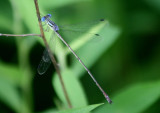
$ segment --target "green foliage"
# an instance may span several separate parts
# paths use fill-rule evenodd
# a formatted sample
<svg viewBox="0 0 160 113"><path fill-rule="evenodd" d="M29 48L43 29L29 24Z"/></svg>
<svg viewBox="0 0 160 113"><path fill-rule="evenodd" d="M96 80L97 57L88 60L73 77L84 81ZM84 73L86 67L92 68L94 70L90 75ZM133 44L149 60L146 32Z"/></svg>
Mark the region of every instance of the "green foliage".
<svg viewBox="0 0 160 113"><path fill-rule="evenodd" d="M141 83L132 85L127 88L122 89L121 91L117 93L115 97L113 99L114 103L111 105L106 104L102 107L94 112L96 113L100 113L104 111L111 113L129 113L127 112L134 113L138 113L142 112L150 106L159 98L160 92L160 81L156 82L144 83Z"/></svg>
<svg viewBox="0 0 160 113"><path fill-rule="evenodd" d="M0 73L1 71L0 78L0 96L1 100L5 102L10 107L16 111L19 112L20 100L20 96L16 88L16 85L21 85L18 83L20 78L21 78L18 68L15 66L8 65L1 63L0 64Z"/></svg>
<svg viewBox="0 0 160 113"><path fill-rule="evenodd" d="M159 27L160 23L159 21L160 5L159 0L134 1L102 0L39 0L40 11L42 16L49 13L53 15L52 19L57 23L66 24L72 24L84 21L99 19L102 17L107 19L104 23L93 26L85 33L76 36L73 41L68 41L71 35L64 37L65 39L86 65L91 71L95 77L113 100L113 104L108 104L101 93L78 61L64 45L60 40L56 39L57 44L50 47L53 51L56 47L55 54L58 61L67 91L73 107L73 109L66 109L68 106L63 93L62 88L57 75L55 72L51 73L52 77L49 78L53 89L49 89L45 78L49 77L48 72L47 75L38 76L36 68L39 62L34 59L40 59L41 56L37 56L38 50L33 48L45 45L40 37L0 37L0 108L0 112L31 113L45 111L44 113L49 113L53 112L58 113L86 113L91 111L95 108L94 113L159 113L160 82L159 70L160 58L159 48L160 50ZM33 0L5 0L1 1L0 14L0 33L17 34L34 33L39 34L39 29L34 2ZM47 96L39 97L40 94L33 90L34 88L41 91L44 88L49 92L41 92L43 95L55 91L56 95L52 94L52 97ZM93 32L91 31L97 32L101 35L101 39L94 42L88 32ZM37 84L38 79L43 79L42 86L37 85L33 87L33 84ZM49 42L52 31L44 33ZM48 98L56 105L46 104ZM92 104L101 102L103 101L106 103L102 106L99 104ZM37 107L37 103L40 103L40 107ZM34 52L34 58L31 56ZM68 61L68 55L70 59ZM38 98L37 100L33 98Z"/></svg>
<svg viewBox="0 0 160 113"><path fill-rule="evenodd" d="M80 82L76 77L76 75L75 77L76 73L72 73L74 72L70 69L65 70L67 71L62 72L62 76L63 76L64 83L66 87L69 97L74 108L79 107L86 106L87 104L87 99L85 95L84 91ZM57 73L54 77L53 82L52 82L57 93L57 94L59 97L63 102L63 104L64 102L67 108L67 103L62 90L62 86L60 84L59 79Z"/></svg>
<svg viewBox="0 0 160 113"><path fill-rule="evenodd" d="M57 112L60 113L87 113L91 111L101 105L102 104L94 104L96 105L91 105L86 107L73 109L64 111Z"/></svg>
<svg viewBox="0 0 160 113"><path fill-rule="evenodd" d="M57 112L54 110L52 110L52 109L41 113L87 113L98 107L102 105L103 104L97 104L93 105L90 105L85 107L70 109Z"/></svg>

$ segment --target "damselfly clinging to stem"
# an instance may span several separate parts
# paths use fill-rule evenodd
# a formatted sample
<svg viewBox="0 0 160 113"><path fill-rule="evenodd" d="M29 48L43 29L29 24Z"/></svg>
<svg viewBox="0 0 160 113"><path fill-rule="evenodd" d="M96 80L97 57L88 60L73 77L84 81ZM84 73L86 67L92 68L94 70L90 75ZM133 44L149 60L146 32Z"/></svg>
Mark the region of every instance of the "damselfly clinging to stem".
<svg viewBox="0 0 160 113"><path fill-rule="evenodd" d="M66 45L76 58L82 65L84 68L88 73L97 86L103 94L106 99L109 103L112 103L111 99L109 97L101 87L92 74L82 61L78 56L69 45L62 37L59 33L58 30L59 32L59 27L52 21L50 20L51 16L51 14L49 14L41 18L41 21L44 22L54 31L58 38L60 38L61 41ZM50 64L50 60L47 50L44 51L44 56L43 54L42 59L38 67L38 73L41 75L45 73L48 68ZM99 21L104 21L104 19L100 19ZM94 34L97 36L100 34Z"/></svg>

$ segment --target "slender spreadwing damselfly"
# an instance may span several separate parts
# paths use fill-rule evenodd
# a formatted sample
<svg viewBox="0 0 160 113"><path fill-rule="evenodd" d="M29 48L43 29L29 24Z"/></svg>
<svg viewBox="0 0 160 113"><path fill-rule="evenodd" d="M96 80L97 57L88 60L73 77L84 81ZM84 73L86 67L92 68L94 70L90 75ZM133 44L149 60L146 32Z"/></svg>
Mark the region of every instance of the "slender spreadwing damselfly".
<svg viewBox="0 0 160 113"><path fill-rule="evenodd" d="M56 25L57 24L50 19L51 18L51 14L49 14L41 18L41 21L48 25L50 29L54 31L54 32L57 36L69 49L76 58L82 65L84 68L88 73L97 86L103 94L106 99L109 102L107 103L112 103L111 99L109 97L101 87L94 77L90 71L78 56L73 50L67 42L62 37L59 32L60 28L61 29L60 27ZM42 59L39 65L37 71L38 69L38 73L41 75L44 74L47 70L49 66L51 63L51 61L47 50L45 50L43 54ZM103 22L106 20L103 19L101 19L96 22L100 22L98 23ZM93 33L94 36L99 37L100 35L95 33L94 35ZM75 29L75 31L78 30L80 29ZM75 27L72 26L74 30ZM63 27L62 28L63 30Z"/></svg>

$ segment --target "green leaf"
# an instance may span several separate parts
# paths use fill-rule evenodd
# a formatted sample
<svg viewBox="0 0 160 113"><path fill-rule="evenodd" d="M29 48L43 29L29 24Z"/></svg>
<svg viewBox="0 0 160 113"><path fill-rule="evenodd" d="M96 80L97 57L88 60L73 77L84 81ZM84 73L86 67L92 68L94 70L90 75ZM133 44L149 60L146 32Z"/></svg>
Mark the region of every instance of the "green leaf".
<svg viewBox="0 0 160 113"><path fill-rule="evenodd" d="M33 0L15 0L17 1L10 0L13 7L13 10L15 10L14 12L18 13L16 15L16 16L20 16L24 22L25 24L30 30L31 31L34 33L40 32L39 31L38 20L36 15L36 11L35 7L34 2Z"/></svg>
<svg viewBox="0 0 160 113"><path fill-rule="evenodd" d="M100 104L96 104L83 107L70 109L57 112L54 110L50 110L43 112L40 113L87 113L98 107L102 105L104 103Z"/></svg>
<svg viewBox="0 0 160 113"><path fill-rule="evenodd" d="M92 1L90 0L56 0L52 1L54 0L50 0L44 1L45 0L40 0L39 3L41 7L42 5L42 7L47 9L52 8L57 8L64 7L66 5L70 5L76 3L83 2Z"/></svg>
<svg viewBox="0 0 160 113"><path fill-rule="evenodd" d="M160 0L145 0L146 3L149 3L147 4L153 7L153 8L158 10L160 13Z"/></svg>
<svg viewBox="0 0 160 113"><path fill-rule="evenodd" d="M11 18L5 17L4 15L0 15L0 28L3 29L10 30L11 31L12 26L11 28L12 23L11 25L12 21Z"/></svg>
<svg viewBox="0 0 160 113"><path fill-rule="evenodd" d="M67 71L62 72L62 75L65 86L67 90L68 96L69 94L69 98L71 101L71 103L73 107L79 107L86 106L87 104L86 96L85 95L81 84L78 79L79 78L76 78L75 74L69 69L65 70ZM67 105L66 98L65 100L64 94L62 90L62 87L59 81L60 81L57 74L55 75L54 76L53 81L53 85L56 92L58 96L67 107Z"/></svg>
<svg viewBox="0 0 160 113"><path fill-rule="evenodd" d="M91 111L101 105L103 104L94 104L96 105L91 105L84 107L72 109L58 112L56 113L87 113Z"/></svg>
<svg viewBox="0 0 160 113"><path fill-rule="evenodd" d="M48 109L44 111L40 112L37 113L57 113L58 110L57 110L53 108L54 109Z"/></svg>
<svg viewBox="0 0 160 113"><path fill-rule="evenodd" d="M78 55L87 67L90 68L100 57L113 43L114 45L114 43L120 34L120 29L111 25L108 27L106 26L100 33L102 37L102 40L97 42L98 43L88 44L85 45L79 49L77 53L79 53ZM82 69L82 68L81 64L76 60L78 59L74 59L73 63L72 68L76 74L77 76L82 75L85 71L85 69Z"/></svg>
<svg viewBox="0 0 160 113"><path fill-rule="evenodd" d="M18 86L19 84L20 86L21 74L19 68L13 65L9 65L8 63L8 65L1 62L0 63L0 77L3 77L4 78L11 83Z"/></svg>
<svg viewBox="0 0 160 113"><path fill-rule="evenodd" d="M20 97L18 93L18 91L16 87L16 84L15 83L20 80L18 79L20 78L16 78L19 77L19 74L16 69L10 66L5 66L4 64L2 68L2 65L0 65L0 100L1 100L7 105L11 107L11 108L17 112L19 112L20 108Z"/></svg>
<svg viewBox="0 0 160 113"><path fill-rule="evenodd" d="M2 31L9 30L9 32L11 32L12 24L12 17L11 19L12 16L11 15L12 13L9 2L8 0L4 1L0 1L1 6L0 9L0 15L1 13L0 18L0 27L1 31L0 29L1 32L0 33L2 33Z"/></svg>
<svg viewBox="0 0 160 113"><path fill-rule="evenodd" d="M145 110L159 99L160 95L160 81L156 81L158 82L141 83L132 85L127 88L126 88L122 90L118 93L117 94L113 99L113 104L111 105L106 104L102 107L101 108L96 110L95 113L103 113L105 111L107 113L140 113L144 111Z"/></svg>

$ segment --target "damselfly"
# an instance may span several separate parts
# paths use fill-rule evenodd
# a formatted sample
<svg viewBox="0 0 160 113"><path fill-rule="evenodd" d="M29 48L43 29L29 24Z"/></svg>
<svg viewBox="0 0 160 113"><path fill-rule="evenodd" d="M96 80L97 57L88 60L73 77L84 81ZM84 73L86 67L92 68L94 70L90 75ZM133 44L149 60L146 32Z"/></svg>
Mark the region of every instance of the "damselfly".
<svg viewBox="0 0 160 113"><path fill-rule="evenodd" d="M51 20L50 21L51 15L52 14L49 14L41 18L41 21L44 22L54 31L58 38L60 38L61 41L66 45L76 58L82 65L88 73L98 87L101 91L106 99L109 103L112 103L111 99L109 97L101 87L92 74L82 61L78 56L69 45L62 37L59 33L60 28ZM48 52L47 51L46 49L43 54L44 54L42 57L42 59L38 67L38 73L41 75L45 73L49 66L51 62L49 56ZM104 19L100 19L99 21L104 21ZM94 34L95 36L99 36L99 34Z"/></svg>

